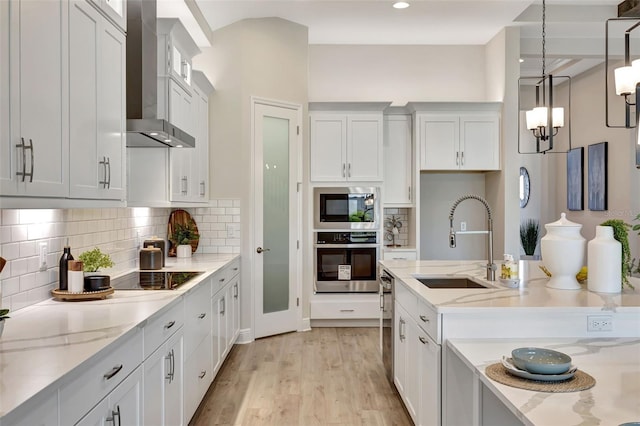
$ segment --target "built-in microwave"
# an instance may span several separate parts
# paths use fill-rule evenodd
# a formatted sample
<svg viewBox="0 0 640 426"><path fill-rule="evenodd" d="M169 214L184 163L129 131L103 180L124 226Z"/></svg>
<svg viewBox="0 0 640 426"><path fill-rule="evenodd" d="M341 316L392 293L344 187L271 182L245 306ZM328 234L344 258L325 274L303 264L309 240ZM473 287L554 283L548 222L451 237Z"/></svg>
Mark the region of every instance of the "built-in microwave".
<svg viewBox="0 0 640 426"><path fill-rule="evenodd" d="M375 187L315 187L314 192L314 224L316 229L377 229L379 225L380 208L379 201L379 190Z"/></svg>

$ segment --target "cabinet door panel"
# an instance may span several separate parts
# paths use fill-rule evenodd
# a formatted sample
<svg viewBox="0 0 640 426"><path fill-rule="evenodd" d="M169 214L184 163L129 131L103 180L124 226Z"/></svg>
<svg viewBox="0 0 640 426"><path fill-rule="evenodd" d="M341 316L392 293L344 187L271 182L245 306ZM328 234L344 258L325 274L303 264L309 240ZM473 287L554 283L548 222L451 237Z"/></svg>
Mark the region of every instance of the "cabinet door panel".
<svg viewBox="0 0 640 426"><path fill-rule="evenodd" d="M392 204L407 205L412 205L412 181L413 173L411 123L411 116L386 116L384 124L384 137L383 141L384 165L384 205Z"/></svg>
<svg viewBox="0 0 640 426"><path fill-rule="evenodd" d="M444 115L438 116L430 116L421 117L420 127L421 155L421 170L450 170L459 168L459 121L458 116L448 116Z"/></svg>
<svg viewBox="0 0 640 426"><path fill-rule="evenodd" d="M321 116L312 116L310 126L311 137L310 156L310 173L312 181L344 181L346 178L346 157L347 121L345 115L323 115Z"/></svg>
<svg viewBox="0 0 640 426"><path fill-rule="evenodd" d="M497 170L500 168L499 159L499 122L497 116L483 115L473 116L461 116L460 121L461 135L460 150L462 153L460 167L465 170Z"/></svg>
<svg viewBox="0 0 640 426"><path fill-rule="evenodd" d="M55 1L45 2L26 1L11 2L11 34L17 34L10 47L12 88L16 88L11 100L12 104L11 145L15 153L14 162L17 170L25 169L27 173L33 172L33 181L28 183L19 183L16 191L24 195L63 197L68 195L68 146L66 142L67 136L62 124L66 116L66 105L69 99L62 95L66 92L66 86L63 82L67 75L63 42L69 34L65 25L68 16L65 12L66 2ZM15 145L20 144L22 137L27 144L33 143L33 149L25 151L25 156Z"/></svg>
<svg viewBox="0 0 640 426"><path fill-rule="evenodd" d="M161 347L148 358L144 362L143 366L144 382L144 390L143 394L144 404L144 423L151 425L163 425L163 391L166 366L168 362L165 351L165 346Z"/></svg>
<svg viewBox="0 0 640 426"><path fill-rule="evenodd" d="M109 396L110 408L113 411L118 412L119 418L119 425L129 425L134 426L138 425L142 426L142 377L141 368L137 368L134 372L123 381Z"/></svg>
<svg viewBox="0 0 640 426"><path fill-rule="evenodd" d="M375 115L354 115L348 117L347 158L347 179L351 181L377 181L382 180L383 169L382 156L382 123L381 116Z"/></svg>
<svg viewBox="0 0 640 426"><path fill-rule="evenodd" d="M418 407L419 413L419 425L440 425L440 367L441 347L438 345L424 333L419 333L419 347L418 351L419 357L418 367L419 393Z"/></svg>
<svg viewBox="0 0 640 426"><path fill-rule="evenodd" d="M183 332L179 330L167 343L165 352L170 355L171 380L165 380L164 409L164 425L169 426L173 426L182 425L184 416L183 411L183 398L184 394L183 389L183 381L184 377L183 370L184 355L183 346ZM149 424L145 420L145 424Z"/></svg>

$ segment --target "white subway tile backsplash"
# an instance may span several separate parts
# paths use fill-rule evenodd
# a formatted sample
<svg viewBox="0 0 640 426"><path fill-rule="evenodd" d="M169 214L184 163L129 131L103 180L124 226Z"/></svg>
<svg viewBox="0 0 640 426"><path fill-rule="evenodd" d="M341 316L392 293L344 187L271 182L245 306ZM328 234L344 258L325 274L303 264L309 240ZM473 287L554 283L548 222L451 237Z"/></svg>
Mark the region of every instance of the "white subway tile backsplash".
<svg viewBox="0 0 640 426"><path fill-rule="evenodd" d="M58 261L64 245L69 244L73 255L77 258L84 251L97 247L110 254L116 265L105 273L111 273L137 267L139 253L136 237L140 233L140 241L155 236L166 239L168 217L172 209L166 208L97 208L99 209L21 210L0 210L0 254L8 261L0 277L0 307L16 310L49 298L51 290L57 287L58 275ZM212 200L209 207L187 209L195 219L201 234L197 253L239 253L240 217L240 200ZM40 271L39 248L41 243L47 243L47 270ZM228 226L234 226L231 239Z"/></svg>

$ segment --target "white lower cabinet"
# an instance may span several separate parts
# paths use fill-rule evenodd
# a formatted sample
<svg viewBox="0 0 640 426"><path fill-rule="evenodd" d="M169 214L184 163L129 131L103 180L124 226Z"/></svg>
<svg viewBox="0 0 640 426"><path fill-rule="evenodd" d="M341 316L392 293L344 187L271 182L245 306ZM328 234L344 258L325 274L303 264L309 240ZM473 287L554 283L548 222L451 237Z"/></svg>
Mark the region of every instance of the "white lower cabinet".
<svg viewBox="0 0 640 426"><path fill-rule="evenodd" d="M97 405L75 425L80 426L135 425L143 426L142 415L142 376L141 367L138 367Z"/></svg>
<svg viewBox="0 0 640 426"><path fill-rule="evenodd" d="M427 331L431 331L429 326L433 322L433 327L437 328L437 318L430 318L423 313L419 302L411 295L404 295L409 301L407 309L396 300L395 306L394 363L394 382L409 414L416 425L423 425L428 426L440 424L441 411L440 386L441 347Z"/></svg>
<svg viewBox="0 0 640 426"><path fill-rule="evenodd" d="M59 422L58 418L59 414L58 396L56 392L43 399L37 399L28 403L23 405L6 416L2 418L1 425L4 426L58 426Z"/></svg>
<svg viewBox="0 0 640 426"><path fill-rule="evenodd" d="M144 362L143 366L144 378L144 424L161 426L178 425L183 425L183 360L183 329L180 329L148 358Z"/></svg>
<svg viewBox="0 0 640 426"><path fill-rule="evenodd" d="M185 417L184 424L188 424L213 380L214 376L211 366L211 358L212 354L211 347L211 337L209 334L195 350L193 354L186 360L184 369L185 373L185 398L184 411Z"/></svg>

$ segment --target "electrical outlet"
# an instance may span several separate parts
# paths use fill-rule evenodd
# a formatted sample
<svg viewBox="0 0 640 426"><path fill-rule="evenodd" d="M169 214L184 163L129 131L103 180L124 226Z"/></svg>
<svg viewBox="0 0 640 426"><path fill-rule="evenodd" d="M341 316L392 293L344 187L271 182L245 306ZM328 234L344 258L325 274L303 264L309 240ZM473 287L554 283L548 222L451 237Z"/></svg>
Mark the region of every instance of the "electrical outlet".
<svg viewBox="0 0 640 426"><path fill-rule="evenodd" d="M460 222L460 230L462 231L466 231L467 229L467 223L465 221L461 221L463 222Z"/></svg>
<svg viewBox="0 0 640 426"><path fill-rule="evenodd" d="M47 250L48 246L47 243L40 243L39 260L39 271L45 271L47 268L47 256L48 252Z"/></svg>
<svg viewBox="0 0 640 426"><path fill-rule="evenodd" d="M612 316L588 316L588 331L613 331L613 321Z"/></svg>

